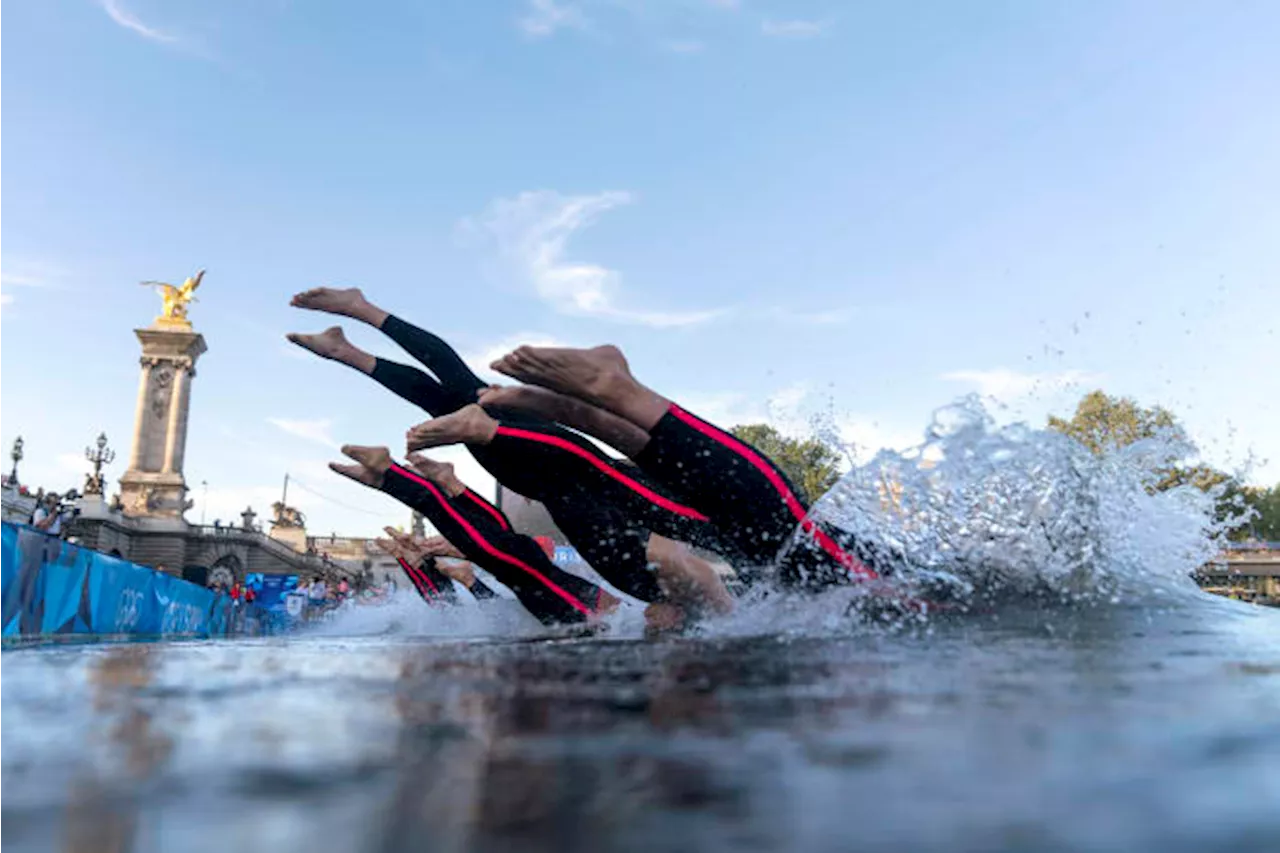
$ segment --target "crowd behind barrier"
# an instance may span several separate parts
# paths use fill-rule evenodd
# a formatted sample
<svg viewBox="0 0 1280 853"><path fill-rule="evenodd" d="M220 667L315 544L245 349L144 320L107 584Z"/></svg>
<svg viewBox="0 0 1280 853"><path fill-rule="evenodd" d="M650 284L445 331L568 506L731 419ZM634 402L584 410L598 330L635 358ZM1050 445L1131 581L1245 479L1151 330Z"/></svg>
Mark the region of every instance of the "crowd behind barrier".
<svg viewBox="0 0 1280 853"><path fill-rule="evenodd" d="M236 634L255 635L277 633L288 627L289 619L281 612L233 601L230 597L167 574L63 541L29 526L4 522L2 526L2 632L4 637L80 634L197 637Z"/></svg>

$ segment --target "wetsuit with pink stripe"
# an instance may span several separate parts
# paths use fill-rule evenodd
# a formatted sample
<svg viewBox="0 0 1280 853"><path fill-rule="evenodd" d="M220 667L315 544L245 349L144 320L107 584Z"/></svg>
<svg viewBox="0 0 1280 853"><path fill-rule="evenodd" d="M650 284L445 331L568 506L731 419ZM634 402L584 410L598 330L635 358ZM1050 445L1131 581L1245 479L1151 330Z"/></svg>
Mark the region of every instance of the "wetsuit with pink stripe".
<svg viewBox="0 0 1280 853"><path fill-rule="evenodd" d="M397 562L410 579L419 595L429 604L433 605L458 603L458 597L452 581L437 566L434 558L428 556L416 568L402 558L397 558ZM498 595L477 577L468 589L477 600L495 599Z"/></svg>
<svg viewBox="0 0 1280 853"><path fill-rule="evenodd" d="M418 510L434 527L470 561L486 570L510 589L527 609L543 624L581 623L596 614L601 591L596 585L563 571L551 562L537 542L504 526L501 513L491 506L482 506L475 495L464 494L452 499L437 485L406 468L393 464L384 476L382 490L411 508Z"/></svg>
<svg viewBox="0 0 1280 853"><path fill-rule="evenodd" d="M871 580L879 575L868 563L873 557L842 534L807 518L809 508L781 470L756 448L673 404L650 432L650 439L634 461L663 485L683 495L710 518L725 534L734 537L734 544L754 566L776 566L779 580L787 584L821 585L854 579ZM779 564L779 554L794 538L796 542Z"/></svg>
<svg viewBox="0 0 1280 853"><path fill-rule="evenodd" d="M434 558L428 557L415 567L403 558L397 558L398 563L409 578L418 594L429 604L452 604L457 602L457 595L451 580L437 568Z"/></svg>
<svg viewBox="0 0 1280 853"><path fill-rule="evenodd" d="M507 489L544 504L557 526L585 559L608 582L620 590L643 601L657 601L663 596L647 561L646 552L650 532L732 555L733 549L704 513L681 501L637 467L608 457L583 437L552 422L496 406L488 411L500 423L496 437L487 445L467 445L474 458ZM486 387L451 347L437 336L389 314L380 329L435 374L436 379L413 367L377 358L371 376L383 386L438 418L477 401L479 391Z"/></svg>

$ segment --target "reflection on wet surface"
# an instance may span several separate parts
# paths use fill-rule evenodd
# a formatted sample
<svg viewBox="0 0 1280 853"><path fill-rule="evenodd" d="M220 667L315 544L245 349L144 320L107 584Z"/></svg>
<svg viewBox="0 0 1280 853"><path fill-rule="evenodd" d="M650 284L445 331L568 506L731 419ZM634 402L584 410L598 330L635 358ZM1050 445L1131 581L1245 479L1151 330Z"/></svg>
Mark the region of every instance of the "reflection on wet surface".
<svg viewBox="0 0 1280 853"><path fill-rule="evenodd" d="M1280 835L1280 621L1275 613L1209 605L1175 611L1102 610L962 619L914 633L816 638L685 639L656 643L599 639L518 642L308 638L178 644L14 649L3 657L3 835L6 850L125 851L222 850L392 851L407 850L1046 850L1273 850Z"/></svg>

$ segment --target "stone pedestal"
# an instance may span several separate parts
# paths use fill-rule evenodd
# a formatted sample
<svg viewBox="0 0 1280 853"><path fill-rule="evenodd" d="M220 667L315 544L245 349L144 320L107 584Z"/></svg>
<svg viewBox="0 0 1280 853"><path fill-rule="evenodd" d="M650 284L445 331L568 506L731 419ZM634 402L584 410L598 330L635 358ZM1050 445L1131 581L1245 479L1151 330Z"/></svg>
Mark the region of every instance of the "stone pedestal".
<svg viewBox="0 0 1280 853"><path fill-rule="evenodd" d="M165 519L184 524L183 514L192 504L186 498L187 489L183 473L191 381L194 377L196 360L207 349L204 339L187 324L158 321L152 327L134 330L142 346L141 372L129 469L120 479L120 493L124 511L129 516Z"/></svg>

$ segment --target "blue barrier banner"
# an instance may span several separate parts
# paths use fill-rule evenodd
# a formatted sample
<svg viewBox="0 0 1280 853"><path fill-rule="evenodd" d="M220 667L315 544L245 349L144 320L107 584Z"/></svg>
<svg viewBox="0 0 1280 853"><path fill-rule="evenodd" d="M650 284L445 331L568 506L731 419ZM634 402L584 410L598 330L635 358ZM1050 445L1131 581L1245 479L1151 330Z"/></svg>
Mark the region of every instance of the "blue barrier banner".
<svg viewBox="0 0 1280 853"><path fill-rule="evenodd" d="M271 633L283 628L286 620L252 605L236 607L230 598L176 577L68 543L30 527L5 522L2 531L3 576L1 628L4 636L80 633L208 636L242 632Z"/></svg>
<svg viewBox="0 0 1280 853"><path fill-rule="evenodd" d="M286 598L297 587L298 575L259 574L260 583L257 589L257 606L270 612L281 613L286 613Z"/></svg>

